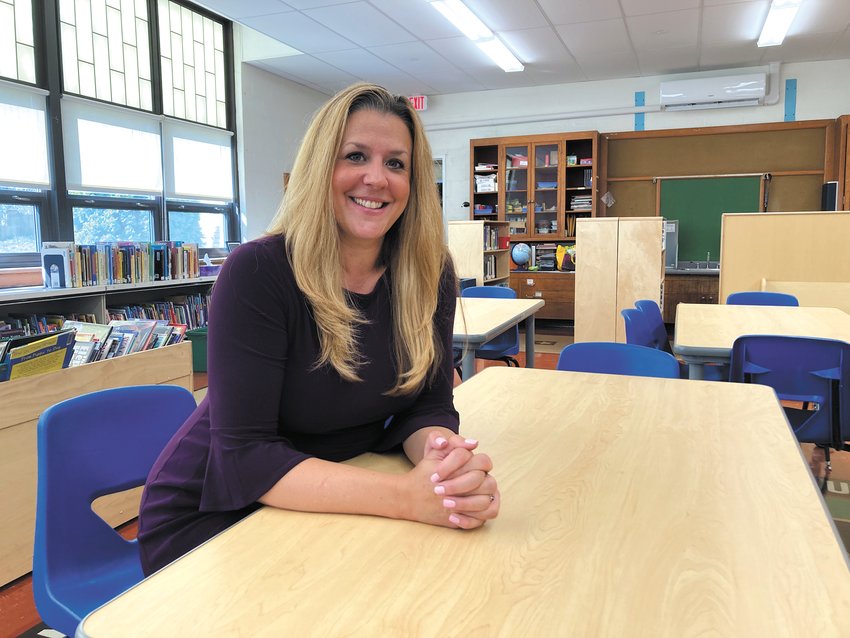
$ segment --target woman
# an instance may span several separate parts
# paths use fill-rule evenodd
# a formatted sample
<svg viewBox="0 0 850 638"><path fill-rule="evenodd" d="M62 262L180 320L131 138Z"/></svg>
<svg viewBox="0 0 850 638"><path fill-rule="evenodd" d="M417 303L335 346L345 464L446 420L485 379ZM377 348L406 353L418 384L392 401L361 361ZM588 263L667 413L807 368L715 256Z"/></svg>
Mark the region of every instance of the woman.
<svg viewBox="0 0 850 638"><path fill-rule="evenodd" d="M208 336L209 389L206 397L169 443L151 470L141 502L139 533L143 569L148 575L264 504L291 510L379 515L465 529L476 528L499 514L499 494L489 457L474 452L477 442L460 437L452 397L451 337L457 284L443 241L441 213L433 181L431 152L418 117L406 100L374 85L358 84L339 93L317 112L301 145L283 203L266 236L238 247L228 258L214 286ZM400 447L415 466L405 475L388 474L337 463L367 451L384 451Z"/></svg>

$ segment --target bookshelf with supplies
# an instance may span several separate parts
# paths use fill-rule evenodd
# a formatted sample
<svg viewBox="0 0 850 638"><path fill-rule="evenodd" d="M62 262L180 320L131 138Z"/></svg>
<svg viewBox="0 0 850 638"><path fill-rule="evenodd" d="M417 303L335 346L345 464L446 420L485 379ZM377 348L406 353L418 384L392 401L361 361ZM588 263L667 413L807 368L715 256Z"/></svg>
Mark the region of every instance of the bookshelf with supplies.
<svg viewBox="0 0 850 638"><path fill-rule="evenodd" d="M507 226L506 222L494 221L475 220L471 221L452 221L448 223L447 242L455 264L456 271L458 278L474 278L477 285L507 285L510 273Z"/></svg>
<svg viewBox="0 0 850 638"><path fill-rule="evenodd" d="M570 321L574 319L575 258L579 248L576 244L576 222L580 219L595 217L597 213L599 183L605 179L600 174L602 166L598 159L598 131L586 131L476 139L470 140L470 219L505 224L508 241L506 259L509 275L507 283L522 298L546 298L546 305L538 318Z"/></svg>

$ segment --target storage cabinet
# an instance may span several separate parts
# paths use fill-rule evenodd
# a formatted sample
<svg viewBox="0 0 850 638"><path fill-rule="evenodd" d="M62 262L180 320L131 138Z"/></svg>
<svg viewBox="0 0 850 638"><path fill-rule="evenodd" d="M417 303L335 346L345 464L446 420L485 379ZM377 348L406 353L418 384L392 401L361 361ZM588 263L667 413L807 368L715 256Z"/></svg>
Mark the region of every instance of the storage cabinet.
<svg viewBox="0 0 850 638"><path fill-rule="evenodd" d="M470 140L471 173L470 188L471 218L507 222L511 241L554 241L575 239L575 219L594 216L596 208L596 189L599 178L596 160L598 133L594 131L582 132L479 139Z"/></svg>
<svg viewBox="0 0 850 638"><path fill-rule="evenodd" d="M711 275L671 275L665 277L664 291L663 318L666 323L674 323L677 303L706 303L713 304L718 302L719 282L719 277Z"/></svg>
<svg viewBox="0 0 850 638"><path fill-rule="evenodd" d="M447 236L448 246L455 264L456 273L459 278L474 278L477 285L504 285L508 283L510 269L508 243L507 223L493 220L478 221L454 221L448 223Z"/></svg>
<svg viewBox="0 0 850 638"><path fill-rule="evenodd" d="M621 309L634 307L634 301L641 299L651 299L660 305L664 276L663 218L657 217L628 218L610 218L580 219L577 224L577 237L575 341L625 341L624 323L620 314Z"/></svg>
<svg viewBox="0 0 850 638"><path fill-rule="evenodd" d="M535 315L537 319L573 320L575 315L575 277L572 273L550 272L512 272L510 278L510 284L520 299L545 299L545 305Z"/></svg>

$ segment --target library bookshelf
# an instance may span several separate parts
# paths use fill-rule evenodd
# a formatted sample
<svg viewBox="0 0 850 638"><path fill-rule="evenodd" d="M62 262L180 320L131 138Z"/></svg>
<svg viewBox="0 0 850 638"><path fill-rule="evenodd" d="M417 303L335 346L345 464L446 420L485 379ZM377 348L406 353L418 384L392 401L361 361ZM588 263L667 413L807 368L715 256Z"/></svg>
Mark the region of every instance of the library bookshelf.
<svg viewBox="0 0 850 638"><path fill-rule="evenodd" d="M0 587L31 571L36 501L37 469L36 426L41 412L53 404L86 393L108 388L145 384L174 384L192 391L192 353L190 341L35 376L0 383L0 476ZM112 526L117 526L137 516L141 487L97 500L92 508Z"/></svg>

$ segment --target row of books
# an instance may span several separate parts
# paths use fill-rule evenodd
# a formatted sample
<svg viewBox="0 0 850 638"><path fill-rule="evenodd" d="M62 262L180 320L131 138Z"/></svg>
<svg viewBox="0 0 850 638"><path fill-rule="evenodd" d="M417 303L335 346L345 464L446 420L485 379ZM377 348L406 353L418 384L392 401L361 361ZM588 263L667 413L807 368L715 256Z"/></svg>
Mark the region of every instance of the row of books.
<svg viewBox="0 0 850 638"><path fill-rule="evenodd" d="M161 347L182 341L188 329L186 324L173 324L163 320L114 320L106 324L66 320L58 330L45 334L14 336L3 334L11 331L0 331L0 382L12 379L27 377Z"/></svg>
<svg viewBox="0 0 850 638"><path fill-rule="evenodd" d="M126 320L133 319L162 320L174 324L185 324L191 329L207 326L209 311L209 294L196 293L188 295L175 295L160 301L154 301L141 304L107 308L107 320ZM53 333L61 329L69 320L89 323L98 323L98 318L92 313L40 314L21 314L11 313L0 320L0 340L16 337Z"/></svg>
<svg viewBox="0 0 850 638"><path fill-rule="evenodd" d="M136 242L106 242L78 245L71 242L43 242L41 252L45 288L69 288L99 285L125 284L196 278L200 276L200 268L197 244L175 241L158 243Z"/></svg>

